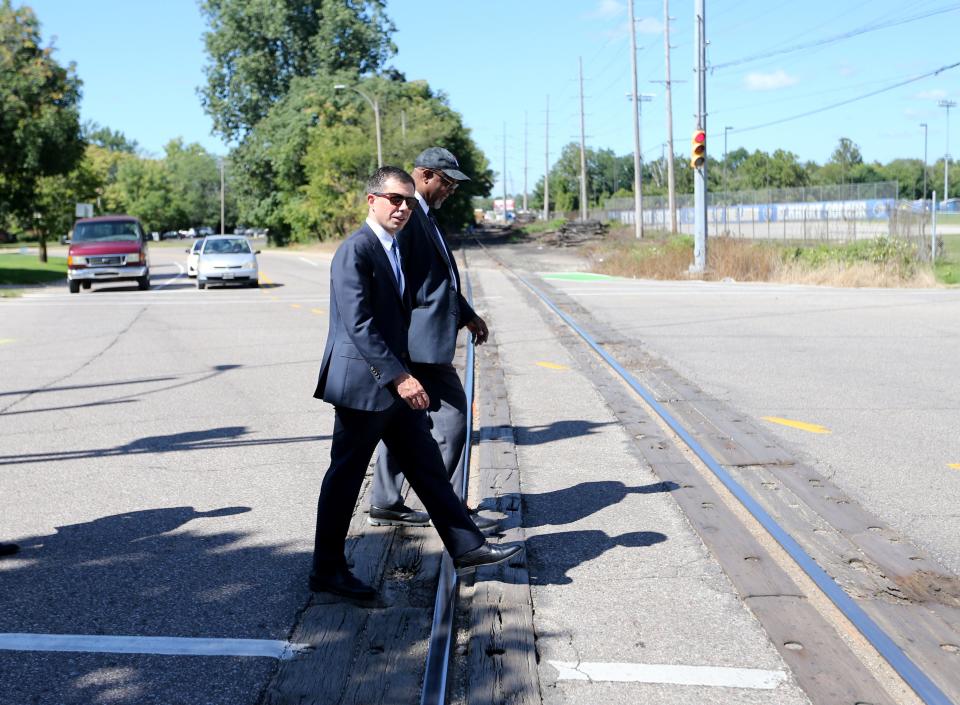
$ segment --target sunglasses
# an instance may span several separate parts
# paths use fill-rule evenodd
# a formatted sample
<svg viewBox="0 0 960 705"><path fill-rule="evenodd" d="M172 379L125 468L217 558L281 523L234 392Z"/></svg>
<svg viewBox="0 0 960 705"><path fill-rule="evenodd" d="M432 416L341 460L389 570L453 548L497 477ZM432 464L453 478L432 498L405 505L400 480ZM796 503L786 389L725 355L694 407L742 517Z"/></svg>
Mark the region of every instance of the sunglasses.
<svg viewBox="0 0 960 705"><path fill-rule="evenodd" d="M458 188L459 184L460 183L452 179L445 174L441 171L437 170L430 170L440 178L446 188L452 192Z"/></svg>
<svg viewBox="0 0 960 705"><path fill-rule="evenodd" d="M389 193L375 192L371 195L384 198L389 201L393 207L398 208L405 202L408 209L413 210L418 204L416 197L408 197L395 193Z"/></svg>

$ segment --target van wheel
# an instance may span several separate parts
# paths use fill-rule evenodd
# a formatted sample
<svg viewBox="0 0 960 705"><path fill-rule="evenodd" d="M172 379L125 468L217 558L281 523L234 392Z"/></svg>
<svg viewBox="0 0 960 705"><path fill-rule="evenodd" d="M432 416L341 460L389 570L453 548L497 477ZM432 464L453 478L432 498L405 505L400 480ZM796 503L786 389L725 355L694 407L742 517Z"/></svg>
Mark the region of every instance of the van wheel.
<svg viewBox="0 0 960 705"><path fill-rule="evenodd" d="M75 280L70 280L68 283L70 293L74 294L79 293L80 289L80 282Z"/></svg>
<svg viewBox="0 0 960 705"><path fill-rule="evenodd" d="M86 290L90 290L92 286L92 282L88 281L84 281L80 284L82 285L82 289Z"/></svg>
<svg viewBox="0 0 960 705"><path fill-rule="evenodd" d="M145 276L137 279L138 290L148 290L150 287L150 283L149 276Z"/></svg>

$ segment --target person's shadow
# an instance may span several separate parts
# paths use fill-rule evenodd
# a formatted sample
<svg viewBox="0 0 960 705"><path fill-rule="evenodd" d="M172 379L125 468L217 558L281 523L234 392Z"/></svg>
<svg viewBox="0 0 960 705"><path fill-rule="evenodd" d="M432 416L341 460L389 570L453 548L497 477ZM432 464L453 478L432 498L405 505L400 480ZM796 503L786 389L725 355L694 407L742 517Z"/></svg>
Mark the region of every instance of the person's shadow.
<svg viewBox="0 0 960 705"><path fill-rule="evenodd" d="M663 533L647 531L631 532L612 537L600 530L585 530L528 536L525 543L531 585L563 585L572 583L573 579L568 575L568 571L597 558L607 551L616 547L643 548L666 541L668 537Z"/></svg>
<svg viewBox="0 0 960 705"><path fill-rule="evenodd" d="M524 526L529 527L570 524L589 516L607 507L617 504L630 495L635 494L643 495L670 492L680 487L672 481L661 482L645 485L630 486L620 481L591 481L552 491L541 493L522 493L522 499L524 506Z"/></svg>

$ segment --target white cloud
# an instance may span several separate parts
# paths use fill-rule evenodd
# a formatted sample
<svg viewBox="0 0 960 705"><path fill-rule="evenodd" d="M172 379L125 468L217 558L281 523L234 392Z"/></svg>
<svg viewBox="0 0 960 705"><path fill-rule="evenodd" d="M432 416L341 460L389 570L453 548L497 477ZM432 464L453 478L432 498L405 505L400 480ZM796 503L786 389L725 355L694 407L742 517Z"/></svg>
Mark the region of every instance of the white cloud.
<svg viewBox="0 0 960 705"><path fill-rule="evenodd" d="M752 91L765 91L776 90L794 85L798 82L798 78L788 75L783 69L779 69L771 73L751 73L746 76L745 81L745 89Z"/></svg>
<svg viewBox="0 0 960 705"><path fill-rule="evenodd" d="M940 100L946 98L948 94L946 91L939 89L934 89L920 92L915 95L915 98L921 100Z"/></svg>
<svg viewBox="0 0 960 705"><path fill-rule="evenodd" d="M663 23L658 19L653 17L645 17L637 20L636 25L637 32L641 34L663 34Z"/></svg>
<svg viewBox="0 0 960 705"><path fill-rule="evenodd" d="M623 3L618 0L599 0L596 8L592 11L586 14L587 18L608 19L620 16L625 11L626 7Z"/></svg>

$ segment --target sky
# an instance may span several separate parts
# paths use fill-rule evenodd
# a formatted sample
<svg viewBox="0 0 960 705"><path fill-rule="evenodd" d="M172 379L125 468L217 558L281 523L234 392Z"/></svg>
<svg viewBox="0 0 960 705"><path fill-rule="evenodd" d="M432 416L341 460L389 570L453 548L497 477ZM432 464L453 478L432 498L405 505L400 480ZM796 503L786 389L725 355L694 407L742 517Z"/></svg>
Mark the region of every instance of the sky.
<svg viewBox="0 0 960 705"><path fill-rule="evenodd" d="M899 157L923 159L926 122L930 163L947 152L947 110L937 105L940 100L960 100L960 66L933 73L959 62L960 3L943 0L747 0L740 2L705 0L708 47L707 102L708 151L717 158L727 149L790 150L802 160L827 161L841 136L854 140L866 161L886 162ZM387 13L398 29L393 38L399 52L388 62L412 80L425 78L458 111L497 174L496 194L501 193L504 172L510 194L532 191L548 160L555 161L564 145L580 139L579 59L583 62L584 121L587 147L633 153L630 46L627 0L489 0L485 2L388 0ZM60 63L75 62L83 85L82 117L123 132L147 153L158 154L173 137L199 143L212 152L225 153L229 147L211 133L212 121L202 110L196 89L204 83L203 19L194 0L28 0L40 19L45 42L53 40ZM642 103L641 135L643 159L660 158L666 141L664 0L635 0L639 91L651 99ZM695 124L694 1L669 0L674 141L676 154L686 155ZM960 113L950 110L956 152L960 155ZM384 104L383 120L397 119Z"/></svg>

